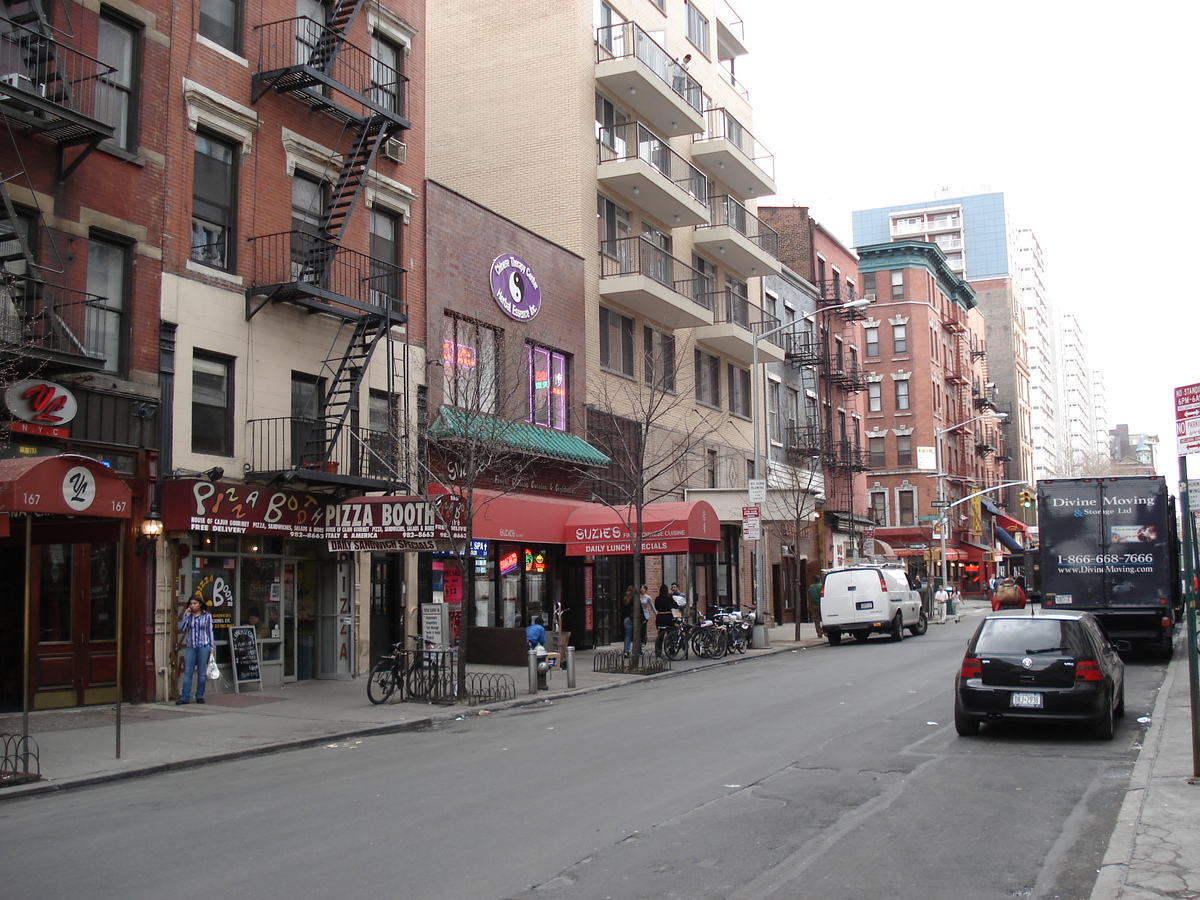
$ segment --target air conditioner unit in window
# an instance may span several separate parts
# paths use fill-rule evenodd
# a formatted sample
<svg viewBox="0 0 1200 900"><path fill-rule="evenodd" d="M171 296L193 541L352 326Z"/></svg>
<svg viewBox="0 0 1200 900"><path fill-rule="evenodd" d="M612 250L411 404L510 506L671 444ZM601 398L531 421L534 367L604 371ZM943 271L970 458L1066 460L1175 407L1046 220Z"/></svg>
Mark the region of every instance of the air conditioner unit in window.
<svg viewBox="0 0 1200 900"><path fill-rule="evenodd" d="M399 164L404 164L406 161L406 154L407 148L405 143L395 138L389 138L384 143L382 147L382 154L386 159Z"/></svg>
<svg viewBox="0 0 1200 900"><path fill-rule="evenodd" d="M9 87L15 88L25 92L39 96L44 96L44 85L34 83L27 75L17 72L0 75L0 83Z"/></svg>
<svg viewBox="0 0 1200 900"><path fill-rule="evenodd" d="M867 292L869 293L864 293L864 299L873 302L876 300L876 293L872 292Z"/></svg>

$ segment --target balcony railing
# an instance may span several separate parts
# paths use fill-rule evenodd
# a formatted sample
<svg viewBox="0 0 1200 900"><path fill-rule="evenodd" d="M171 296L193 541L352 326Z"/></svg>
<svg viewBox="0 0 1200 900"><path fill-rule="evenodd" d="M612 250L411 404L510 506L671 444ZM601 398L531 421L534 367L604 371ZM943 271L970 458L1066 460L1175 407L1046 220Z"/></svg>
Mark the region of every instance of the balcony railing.
<svg viewBox="0 0 1200 900"><path fill-rule="evenodd" d="M707 132L694 138L695 143L700 144L707 141L723 139L731 143L770 178L774 181L774 156L725 108L712 108L707 111Z"/></svg>
<svg viewBox="0 0 1200 900"><path fill-rule="evenodd" d="M252 268L250 296L261 295L268 299L306 303L318 310L330 307L328 311L351 319L351 310L366 314L385 314L402 320L406 314L403 292L405 270L305 232L294 231L249 238Z"/></svg>
<svg viewBox="0 0 1200 900"><path fill-rule="evenodd" d="M396 436L386 431L376 431L360 428L343 427L328 457L326 436L334 433L335 425L322 418L296 417L277 417L247 421L247 473L257 475L272 475L294 471L303 479L307 472L315 477L338 476L348 480L370 479L391 482L400 480L398 472L399 446Z"/></svg>
<svg viewBox="0 0 1200 900"><path fill-rule="evenodd" d="M93 368L103 364L105 355L102 349L106 320L98 306L103 298L68 288L49 284L28 276L0 272L0 347L18 351L42 362L74 363L74 368Z"/></svg>
<svg viewBox="0 0 1200 900"><path fill-rule="evenodd" d="M831 467L851 471L867 471L871 468L868 452L858 445L850 441L842 440L835 440L828 443L825 450L825 462Z"/></svg>
<svg viewBox="0 0 1200 900"><path fill-rule="evenodd" d="M813 334L794 331L788 331L783 334L784 341L785 361L791 365L797 367L820 366L824 360L824 349L818 339Z"/></svg>
<svg viewBox="0 0 1200 900"><path fill-rule="evenodd" d="M684 99L686 103L698 112L704 112L704 95L700 84L685 70L645 31L636 22L625 22L597 29L597 62L614 59L636 58L675 93Z"/></svg>
<svg viewBox="0 0 1200 900"><path fill-rule="evenodd" d="M706 309L712 310L712 296L709 290L710 282L700 272L656 246L648 238L637 236L601 242L601 278L631 275L644 275L674 291Z"/></svg>
<svg viewBox="0 0 1200 900"><path fill-rule="evenodd" d="M404 128L410 127L406 117L407 77L347 40L339 33L307 17L296 17L254 27L260 39L257 71L253 78L253 97L255 101L268 89L284 92L302 92L312 106L337 113L345 111L328 101L326 87L338 90L375 112L391 117Z"/></svg>
<svg viewBox="0 0 1200 900"><path fill-rule="evenodd" d="M22 118L31 131L44 134L57 141L69 143L112 137L113 129L107 122L112 121L122 102L122 93L106 79L116 72L115 68L69 46L50 39L38 32L10 20L5 22L5 31L0 37L0 114L11 111Z"/></svg>
<svg viewBox="0 0 1200 900"><path fill-rule="evenodd" d="M708 179L703 173L671 148L668 142L640 123L635 122L601 129L598 141L600 163L631 159L639 159L646 163L701 204L708 206Z"/></svg>
<svg viewBox="0 0 1200 900"><path fill-rule="evenodd" d="M711 217L710 226L699 226L705 227L729 226L765 252L775 258L779 257L779 236L777 232L744 207L740 202L726 194L710 199Z"/></svg>
<svg viewBox="0 0 1200 900"><path fill-rule="evenodd" d="M816 457L822 454L824 446L824 439L819 427L813 423L790 423L787 427L785 433L785 452L797 457Z"/></svg>
<svg viewBox="0 0 1200 900"><path fill-rule="evenodd" d="M857 363L844 360L839 361L835 357L829 361L829 365L825 375L830 382L848 392L856 393L866 390L866 373Z"/></svg>

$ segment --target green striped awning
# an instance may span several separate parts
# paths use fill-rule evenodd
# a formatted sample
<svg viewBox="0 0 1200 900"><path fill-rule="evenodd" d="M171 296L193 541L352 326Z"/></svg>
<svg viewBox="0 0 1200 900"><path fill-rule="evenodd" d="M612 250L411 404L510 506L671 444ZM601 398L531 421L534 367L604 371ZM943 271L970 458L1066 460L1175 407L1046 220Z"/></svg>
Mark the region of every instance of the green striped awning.
<svg viewBox="0 0 1200 900"><path fill-rule="evenodd" d="M611 463L611 459L581 438L569 433L521 422L515 422L443 405L428 432L428 437L433 440L470 438L493 441L516 450L586 466L605 467Z"/></svg>

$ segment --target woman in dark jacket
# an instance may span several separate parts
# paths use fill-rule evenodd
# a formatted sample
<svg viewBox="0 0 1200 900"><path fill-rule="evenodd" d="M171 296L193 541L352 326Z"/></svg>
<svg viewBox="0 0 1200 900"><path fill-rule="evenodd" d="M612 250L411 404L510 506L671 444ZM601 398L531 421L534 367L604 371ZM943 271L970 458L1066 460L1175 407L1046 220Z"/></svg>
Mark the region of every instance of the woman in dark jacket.
<svg viewBox="0 0 1200 900"><path fill-rule="evenodd" d="M678 607L667 585L662 584L658 593L654 600L655 615L655 623L657 631L656 644L656 651L661 657L663 650L663 645L668 629L676 626L675 611Z"/></svg>

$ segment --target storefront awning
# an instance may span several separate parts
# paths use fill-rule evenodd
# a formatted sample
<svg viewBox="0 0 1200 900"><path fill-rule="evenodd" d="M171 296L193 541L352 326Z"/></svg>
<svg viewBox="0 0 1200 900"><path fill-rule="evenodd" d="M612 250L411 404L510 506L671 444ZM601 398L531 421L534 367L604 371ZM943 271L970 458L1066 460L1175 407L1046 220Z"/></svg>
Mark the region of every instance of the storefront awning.
<svg viewBox="0 0 1200 900"><path fill-rule="evenodd" d="M923 556L927 553L932 552L935 556L940 553L940 547L935 545L927 549L922 549L902 548L895 551L895 556L902 557ZM952 561L966 559L968 555L964 552L955 548L948 547L946 551L946 557L947 561Z"/></svg>
<svg viewBox="0 0 1200 900"><path fill-rule="evenodd" d="M643 509L641 553L656 555L693 552L715 552L720 542L720 521L713 507L706 501L650 504ZM566 523L565 536L568 555L632 555L631 527L634 517L631 507L613 508L590 504L571 514Z"/></svg>
<svg viewBox="0 0 1200 900"><path fill-rule="evenodd" d="M566 432L521 422L516 422L442 406L428 432L431 438L449 439L471 437L492 442L530 454L587 466L604 467L611 463L610 458L581 438Z"/></svg>
<svg viewBox="0 0 1200 900"><path fill-rule="evenodd" d="M475 509L472 525L472 538L523 543L563 544L568 517L582 508L597 506L575 498L535 495L519 492L502 494L497 491L475 488L472 493L472 504ZM427 490L431 496L448 493L444 485L430 484Z"/></svg>
<svg viewBox="0 0 1200 900"><path fill-rule="evenodd" d="M24 512L117 519L128 519L131 515L131 492L129 486L107 466L93 458L72 454L64 454L56 456L0 460L0 513Z"/></svg>
<svg viewBox="0 0 1200 900"><path fill-rule="evenodd" d="M1024 548L1017 540L998 524L994 526L995 538L1007 549L1014 552L1024 552Z"/></svg>

